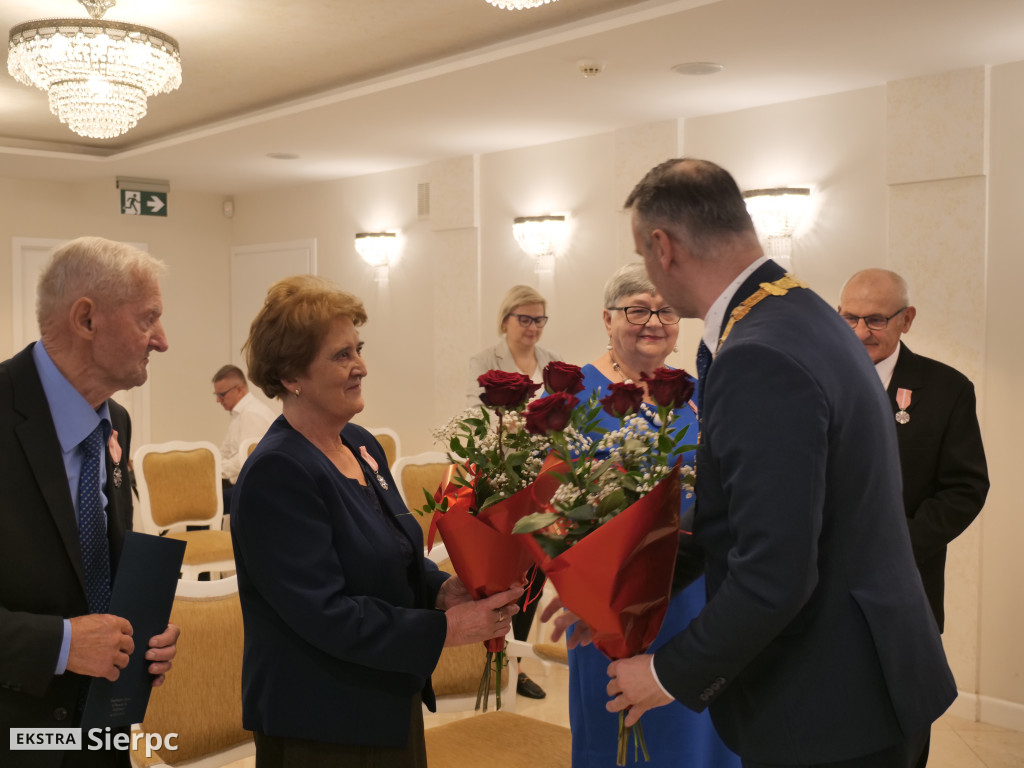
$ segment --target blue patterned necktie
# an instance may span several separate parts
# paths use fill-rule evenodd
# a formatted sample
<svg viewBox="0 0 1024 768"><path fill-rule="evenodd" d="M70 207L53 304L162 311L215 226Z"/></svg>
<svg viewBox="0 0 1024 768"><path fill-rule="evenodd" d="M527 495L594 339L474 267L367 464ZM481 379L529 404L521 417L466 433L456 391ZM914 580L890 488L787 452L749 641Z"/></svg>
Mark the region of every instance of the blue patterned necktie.
<svg viewBox="0 0 1024 768"><path fill-rule="evenodd" d="M111 591L110 576L110 555L105 512L101 502L99 482L100 476L100 460L103 444L102 423L79 444L82 449L82 461L78 492L79 512L79 533L85 580L86 596L91 614L108 612Z"/></svg>
<svg viewBox="0 0 1024 768"><path fill-rule="evenodd" d="M697 352L696 362L698 377L698 412L701 416L703 412L703 400L705 389L706 376L712 360L712 354L702 338L699 344Z"/></svg>

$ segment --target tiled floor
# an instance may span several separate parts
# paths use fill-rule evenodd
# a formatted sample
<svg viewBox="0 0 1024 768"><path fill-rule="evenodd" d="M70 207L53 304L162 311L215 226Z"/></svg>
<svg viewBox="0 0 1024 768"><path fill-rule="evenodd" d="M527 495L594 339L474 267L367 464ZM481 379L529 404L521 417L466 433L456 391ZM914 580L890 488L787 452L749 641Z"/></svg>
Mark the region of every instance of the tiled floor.
<svg viewBox="0 0 1024 768"><path fill-rule="evenodd" d="M1024 733L948 716L941 717L933 729L929 768L1024 768ZM568 672L565 667L552 665L546 674L534 660L525 659L522 667L548 694L545 699L538 701L517 697L516 713L568 726L567 697ZM473 713L432 715L428 719L428 727L463 717L472 717ZM232 763L231 768L254 768L254 758Z"/></svg>

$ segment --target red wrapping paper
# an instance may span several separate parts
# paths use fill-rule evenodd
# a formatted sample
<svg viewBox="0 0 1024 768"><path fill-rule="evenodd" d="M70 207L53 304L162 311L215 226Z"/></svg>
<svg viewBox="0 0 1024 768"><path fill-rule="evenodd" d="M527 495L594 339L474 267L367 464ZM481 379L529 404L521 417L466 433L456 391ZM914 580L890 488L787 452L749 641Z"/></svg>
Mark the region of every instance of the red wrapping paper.
<svg viewBox="0 0 1024 768"><path fill-rule="evenodd" d="M439 487L437 498L448 496L450 506L446 512L435 511L430 527L439 529L456 573L476 600L507 590L512 585L521 581L533 562L531 556L523 547L520 537L510 534L518 519L537 510L532 493L528 487L474 515L470 512L473 502L471 489L459 487L450 482L451 471ZM497 652L505 648L505 638L496 638L485 642L488 651ZM433 536L429 535L431 546Z"/></svg>
<svg viewBox="0 0 1024 768"><path fill-rule="evenodd" d="M579 616L594 632L594 644L612 660L626 658L646 651L656 637L668 607L675 560L679 542L680 471L678 466L649 493L553 559L548 556L530 534L517 535L555 587L565 608ZM538 478L537 485L548 497L546 478ZM565 466L550 465L551 472L565 472Z"/></svg>

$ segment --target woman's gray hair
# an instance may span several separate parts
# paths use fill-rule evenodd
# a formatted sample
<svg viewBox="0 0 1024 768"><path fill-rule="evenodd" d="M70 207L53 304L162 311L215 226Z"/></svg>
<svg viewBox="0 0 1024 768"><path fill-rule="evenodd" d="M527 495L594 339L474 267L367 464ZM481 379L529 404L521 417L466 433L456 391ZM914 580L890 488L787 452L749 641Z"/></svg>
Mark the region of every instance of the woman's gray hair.
<svg viewBox="0 0 1024 768"><path fill-rule="evenodd" d="M609 309L619 306L619 302L625 297L637 294L644 294L655 295L658 291L647 275L645 266L639 262L632 262L619 268L605 284L604 295L604 308Z"/></svg>
<svg viewBox="0 0 1024 768"><path fill-rule="evenodd" d="M128 244L97 237L79 237L61 246L54 252L39 278L37 285L37 317L40 329L64 312L78 299L86 297L103 306L115 305L132 300L141 284L151 281L156 282L166 271L166 265L151 255Z"/></svg>

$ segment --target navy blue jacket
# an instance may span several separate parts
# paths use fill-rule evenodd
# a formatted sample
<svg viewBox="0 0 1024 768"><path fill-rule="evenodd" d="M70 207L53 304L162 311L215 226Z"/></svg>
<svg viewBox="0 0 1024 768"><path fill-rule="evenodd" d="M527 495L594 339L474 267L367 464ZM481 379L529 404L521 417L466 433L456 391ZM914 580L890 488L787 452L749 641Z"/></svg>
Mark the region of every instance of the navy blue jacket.
<svg viewBox="0 0 1024 768"><path fill-rule="evenodd" d="M375 493L385 514L394 516L413 551L413 564L408 568L392 527L368 501L366 488L344 475L282 416L275 421L244 465L232 497L231 525L245 632L243 668L243 727L273 736L376 746L403 746L407 740L412 698L419 693L430 707L435 700L428 680L440 656L447 630L445 615L432 607L445 575L423 556L422 532L402 501L380 445L367 430L350 423L341 432L342 439L363 465L370 493ZM385 489L359 453L363 445L377 464Z"/></svg>
<svg viewBox="0 0 1024 768"><path fill-rule="evenodd" d="M912 555L903 509L895 426L883 389L858 340L834 310L811 290L798 288L763 300L735 325L710 366L704 387L701 440L696 459L696 507L693 538L705 555L708 605L688 627L654 655L658 678L677 699L694 710L707 707L725 743L746 760L770 764L812 764L837 761L871 753L923 731L955 698L956 690ZM728 311L784 271L769 261L741 285Z"/></svg>

